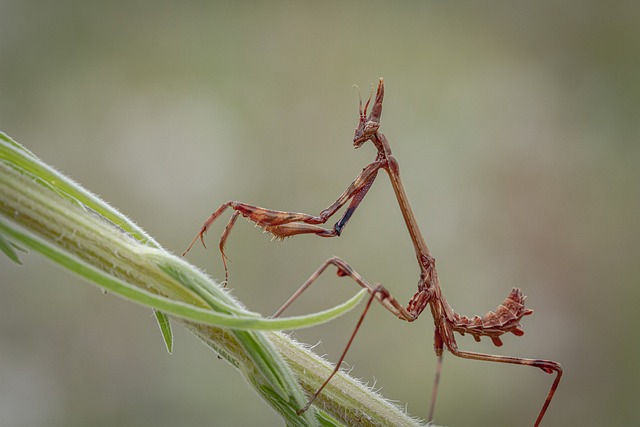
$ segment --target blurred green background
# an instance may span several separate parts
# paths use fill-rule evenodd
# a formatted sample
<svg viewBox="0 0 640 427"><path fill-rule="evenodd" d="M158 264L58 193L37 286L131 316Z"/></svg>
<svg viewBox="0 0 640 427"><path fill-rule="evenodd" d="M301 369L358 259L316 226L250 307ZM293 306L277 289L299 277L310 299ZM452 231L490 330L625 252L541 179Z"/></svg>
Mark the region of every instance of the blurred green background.
<svg viewBox="0 0 640 427"><path fill-rule="evenodd" d="M129 215L170 250L181 254L208 213L231 198L272 208L317 213L332 202L374 156L374 147L350 148L357 117L357 83L366 95L371 82L384 75L387 88L381 129L391 141L416 215L436 259L445 295L456 311L471 316L495 308L514 285L522 288L536 314L524 319L525 337L507 336L502 348L460 337L460 348L561 361L566 372L544 426L640 424L637 309L640 300L639 221L640 2L276 2L0 1L0 128L44 159ZM238 373L177 326L175 353L168 356L150 311L107 295L34 255L20 267L0 258L0 424L10 426L212 426L281 425L281 421L242 381ZM329 255L340 255L370 281L383 283L403 302L413 294L418 273L410 242L386 175L382 174L339 240L304 236L277 243L241 220L229 239L230 287L253 310L270 315ZM553 378L533 369L462 360L446 355L436 421L451 426L532 425ZM371 311L347 359L352 371L417 416L426 418L435 364L430 313L413 324L401 323L378 307ZM329 325L292 334L335 362L359 313L354 313ZM292 315L326 308L354 293L355 286L330 274L291 310ZM223 220L208 234L209 251L197 246L188 259L223 279L216 243Z"/></svg>

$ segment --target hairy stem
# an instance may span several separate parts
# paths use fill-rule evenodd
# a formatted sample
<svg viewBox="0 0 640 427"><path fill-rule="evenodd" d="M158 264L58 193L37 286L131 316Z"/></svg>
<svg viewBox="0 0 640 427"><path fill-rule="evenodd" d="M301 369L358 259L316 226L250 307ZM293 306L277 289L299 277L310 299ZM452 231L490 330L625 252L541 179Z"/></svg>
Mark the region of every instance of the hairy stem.
<svg viewBox="0 0 640 427"><path fill-rule="evenodd" d="M99 285L99 281L92 279L91 271L134 286L152 295L156 295L193 307L199 307L229 316L255 316L199 270L164 250L159 244L131 221L89 192L43 163L25 149L0 132L0 241L3 251L13 259L12 245L28 247L45 255L74 272ZM325 425L374 426L414 426L420 424L394 405L344 373L340 373L331 381L310 410L301 416L296 415L296 410L305 405L307 395L315 391L332 370L331 366L303 346L279 332L263 332L246 328L242 330L222 328L173 317L239 370L261 397L267 401L284 419L288 426ZM163 324L165 339L171 335ZM140 304L152 306L141 299ZM159 321L164 321L164 316L160 314Z"/></svg>

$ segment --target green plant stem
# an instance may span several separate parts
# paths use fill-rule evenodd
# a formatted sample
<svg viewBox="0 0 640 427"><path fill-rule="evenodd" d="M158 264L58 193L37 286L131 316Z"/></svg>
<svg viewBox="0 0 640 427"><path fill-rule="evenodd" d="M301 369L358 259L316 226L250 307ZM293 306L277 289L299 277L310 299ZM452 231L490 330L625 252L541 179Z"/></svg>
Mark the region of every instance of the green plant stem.
<svg viewBox="0 0 640 427"><path fill-rule="evenodd" d="M199 270L167 252L135 224L84 189L51 169L5 135L0 133L0 232L12 243L25 245L48 256L42 248L47 247L117 280L125 282L149 293L193 307L210 310L230 316L255 316ZM240 371L261 397L282 415L287 425L310 425L399 426L420 425L415 420L356 380L340 373L329 383L312 408L300 417L294 412L306 402L305 394L315 391L333 368L307 349L281 333L221 328L179 318L174 318ZM57 261L72 271L81 274L76 268ZM38 241L43 245L39 250Z"/></svg>

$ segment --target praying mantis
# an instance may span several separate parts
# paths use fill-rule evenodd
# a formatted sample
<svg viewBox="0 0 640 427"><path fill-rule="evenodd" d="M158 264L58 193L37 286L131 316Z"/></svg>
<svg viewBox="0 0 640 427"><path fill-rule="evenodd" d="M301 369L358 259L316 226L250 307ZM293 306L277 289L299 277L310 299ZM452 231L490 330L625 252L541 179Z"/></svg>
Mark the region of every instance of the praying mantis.
<svg viewBox="0 0 640 427"><path fill-rule="evenodd" d="M376 95L368 115L367 112L373 96L373 89L364 107L360 97L359 108L359 119L353 140L353 148L359 148L370 140L378 151L375 160L366 166L335 202L316 215L267 209L237 201L229 201L223 204L206 219L199 232L183 254L187 254L199 238L204 243L204 236L209 228L229 207L233 212L220 238L219 245L225 272L225 279L228 280L227 258L225 254L225 244L239 216L243 216L277 239L303 234L314 234L321 237L338 237L371 187L381 169L387 172L413 244L420 273L416 291L404 308L385 287L379 284L372 285L340 258L335 256L325 261L273 316L278 317L331 265L335 267L339 276L349 277L358 285L367 290L370 296L360 317L333 371L298 413L306 411L339 369L373 301L377 300L383 307L401 320L413 323L428 306L434 321L434 348L437 359L437 365L429 413L429 422L433 419L443 357L444 349L460 358L535 367L549 374L555 373L555 378L533 427L539 426L558 387L563 371L560 364L550 360L523 358L459 350L454 333L462 335L469 334L478 342L485 335L497 346L502 346L501 336L507 332L521 337L524 333L520 323L522 317L533 314L533 310L525 308L525 298L520 289L514 288L498 307L482 316L469 317L456 313L447 302L442 292L434 259L420 230L401 181L398 162L393 155L387 138L379 131L384 93L384 79L379 78ZM331 229L321 226L347 203L347 209Z"/></svg>

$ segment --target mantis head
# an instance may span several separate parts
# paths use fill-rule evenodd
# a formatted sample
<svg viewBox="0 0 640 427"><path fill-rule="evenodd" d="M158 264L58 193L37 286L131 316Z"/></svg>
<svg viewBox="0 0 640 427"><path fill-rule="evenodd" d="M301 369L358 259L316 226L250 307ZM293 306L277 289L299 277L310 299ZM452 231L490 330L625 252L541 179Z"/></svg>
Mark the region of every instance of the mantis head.
<svg viewBox="0 0 640 427"><path fill-rule="evenodd" d="M369 97L363 109L362 104L362 99L359 92L360 103L359 101L359 120L358 125L355 131L353 142L354 148L359 148L365 142L372 139L379 129L382 109L382 103L384 95L384 85L383 78L380 77L376 95L370 114L367 117L367 111L373 95L373 86Z"/></svg>

